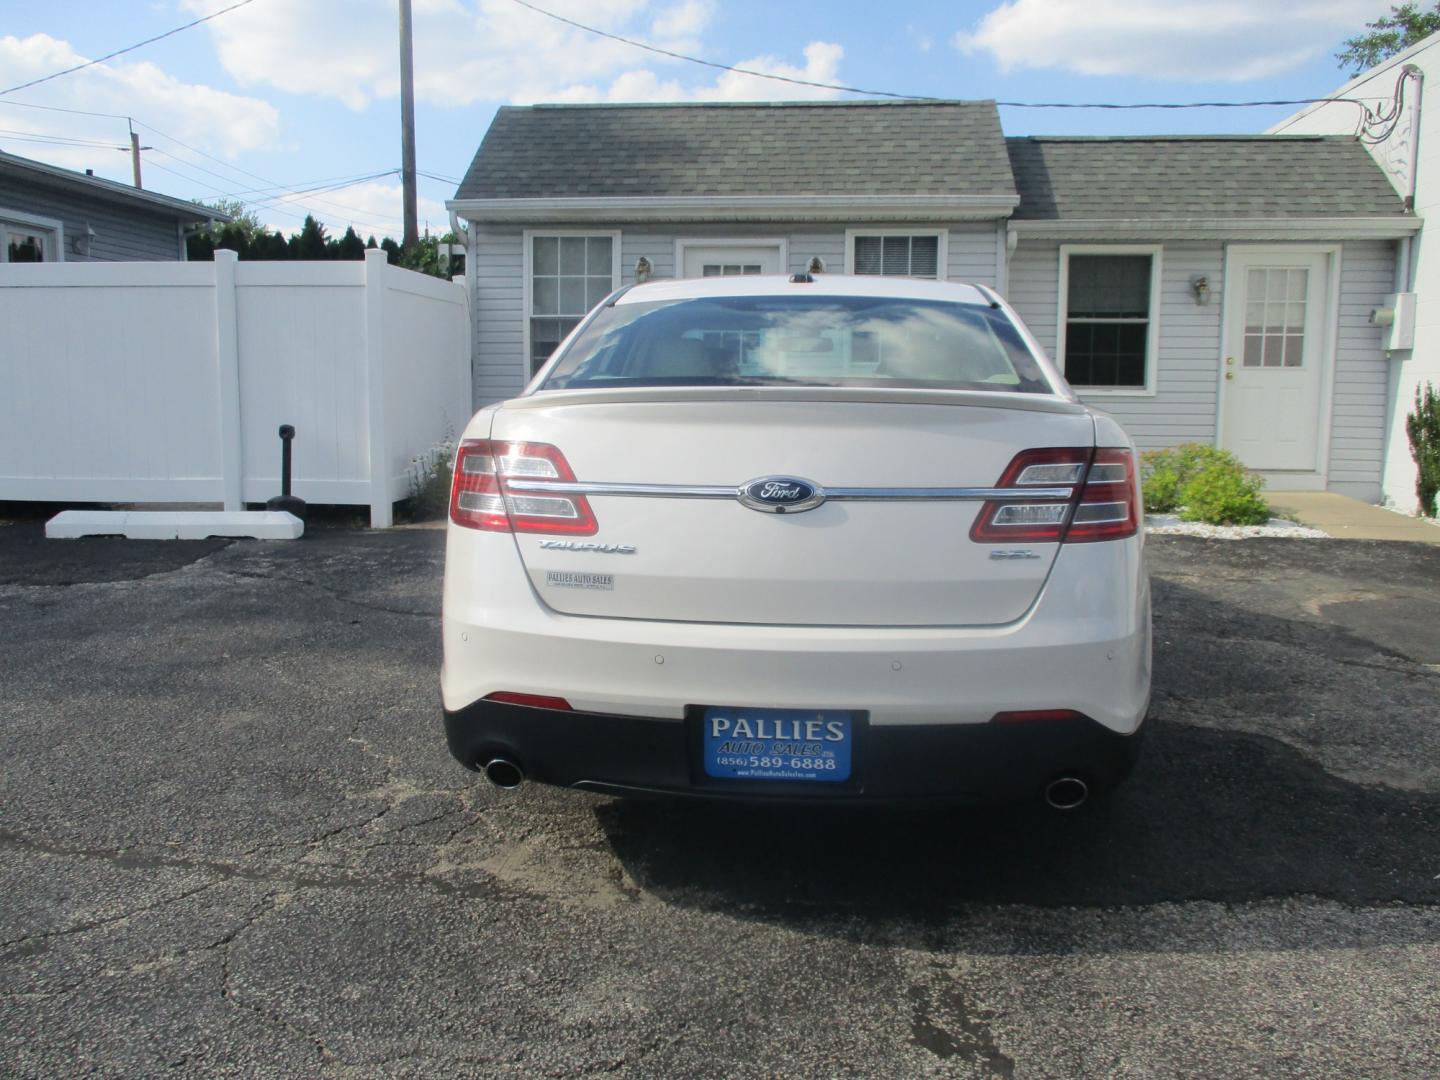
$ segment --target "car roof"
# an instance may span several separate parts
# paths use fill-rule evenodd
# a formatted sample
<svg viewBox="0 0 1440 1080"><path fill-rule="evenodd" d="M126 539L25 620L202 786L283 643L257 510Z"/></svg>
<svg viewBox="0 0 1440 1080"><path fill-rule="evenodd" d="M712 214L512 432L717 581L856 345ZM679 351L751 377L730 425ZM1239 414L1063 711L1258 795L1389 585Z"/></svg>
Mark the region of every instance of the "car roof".
<svg viewBox="0 0 1440 1080"><path fill-rule="evenodd" d="M742 275L698 278L653 280L628 289L614 301L619 305L723 296L848 296L935 300L988 306L992 299L973 284L873 275L847 275L820 273L807 282L793 280L791 275Z"/></svg>

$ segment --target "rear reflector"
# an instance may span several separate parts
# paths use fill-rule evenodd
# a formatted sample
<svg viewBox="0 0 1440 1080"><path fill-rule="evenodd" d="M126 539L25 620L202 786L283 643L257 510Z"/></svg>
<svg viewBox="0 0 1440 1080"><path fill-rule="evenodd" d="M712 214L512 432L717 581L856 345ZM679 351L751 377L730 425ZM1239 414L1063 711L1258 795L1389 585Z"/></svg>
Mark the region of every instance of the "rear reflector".
<svg viewBox="0 0 1440 1080"><path fill-rule="evenodd" d="M1136 534L1139 526L1139 491L1133 455L1127 448L1091 448L1040 448L1017 454L995 486L1020 490L1031 486L1070 487L1073 493L1064 502L1052 497L1025 501L993 500L984 503L971 530L971 539L978 543L1047 542L1082 542L1124 538Z"/></svg>
<svg viewBox="0 0 1440 1080"><path fill-rule="evenodd" d="M593 535L599 527L585 496L557 492L553 495L510 493L507 480L574 482L574 475L560 450L549 444L464 439L458 450L453 477L450 518L456 525L486 531L505 531L575 535Z"/></svg>
<svg viewBox="0 0 1440 1080"><path fill-rule="evenodd" d="M499 703L565 711L571 711L571 706L566 699L560 697L514 692L496 692L486 696L485 700Z"/></svg>

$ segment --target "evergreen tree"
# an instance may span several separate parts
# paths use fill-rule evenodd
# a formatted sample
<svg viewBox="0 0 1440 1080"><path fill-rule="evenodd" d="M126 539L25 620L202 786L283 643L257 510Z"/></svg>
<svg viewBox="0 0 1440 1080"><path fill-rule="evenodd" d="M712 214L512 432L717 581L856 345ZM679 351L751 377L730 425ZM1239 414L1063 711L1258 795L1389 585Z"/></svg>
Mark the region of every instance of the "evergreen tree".
<svg viewBox="0 0 1440 1080"><path fill-rule="evenodd" d="M366 247L352 227L348 227L344 235L337 243L336 257L345 260L363 260Z"/></svg>
<svg viewBox="0 0 1440 1080"><path fill-rule="evenodd" d="M288 245L290 258L300 260L323 260L328 257L325 228L313 216L307 214L300 232L291 237Z"/></svg>

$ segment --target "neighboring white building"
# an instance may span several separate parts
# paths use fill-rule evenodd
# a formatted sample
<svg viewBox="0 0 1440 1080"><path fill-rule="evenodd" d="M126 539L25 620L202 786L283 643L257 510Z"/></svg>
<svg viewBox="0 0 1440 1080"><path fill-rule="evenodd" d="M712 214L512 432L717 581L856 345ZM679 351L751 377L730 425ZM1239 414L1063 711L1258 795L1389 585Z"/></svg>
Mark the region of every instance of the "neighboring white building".
<svg viewBox="0 0 1440 1080"><path fill-rule="evenodd" d="M1389 350L1388 419L1384 449L1383 494L1387 503L1411 513L1417 509L1416 472L1405 429L1405 418L1412 409L1417 387L1429 382L1440 388L1440 235L1427 242L1423 221L1440 208L1440 106L1425 101L1431 82L1440 85L1440 37L1437 33L1352 80L1328 96L1347 100L1313 104L1271 129L1278 134L1363 134L1371 153L1402 197L1413 198L1413 210L1423 223L1413 242L1398 245L1395 289L1414 293L1413 347ZM1360 102L1370 110L1369 116L1350 102ZM1403 308L1399 313L1402 327L1406 320ZM1399 336L1392 344L1406 343Z"/></svg>

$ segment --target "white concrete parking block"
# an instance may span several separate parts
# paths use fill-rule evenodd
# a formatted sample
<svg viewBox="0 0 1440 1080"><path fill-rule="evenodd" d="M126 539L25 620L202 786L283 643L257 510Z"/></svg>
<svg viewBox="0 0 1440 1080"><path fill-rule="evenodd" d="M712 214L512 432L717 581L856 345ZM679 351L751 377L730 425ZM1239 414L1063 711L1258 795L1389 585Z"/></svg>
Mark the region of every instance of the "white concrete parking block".
<svg viewBox="0 0 1440 1080"><path fill-rule="evenodd" d="M123 536L130 539L202 539L213 537L272 539L297 539L303 535L304 523L292 514L282 511L70 511L61 512L46 523L46 537L54 539L72 539L88 536Z"/></svg>

